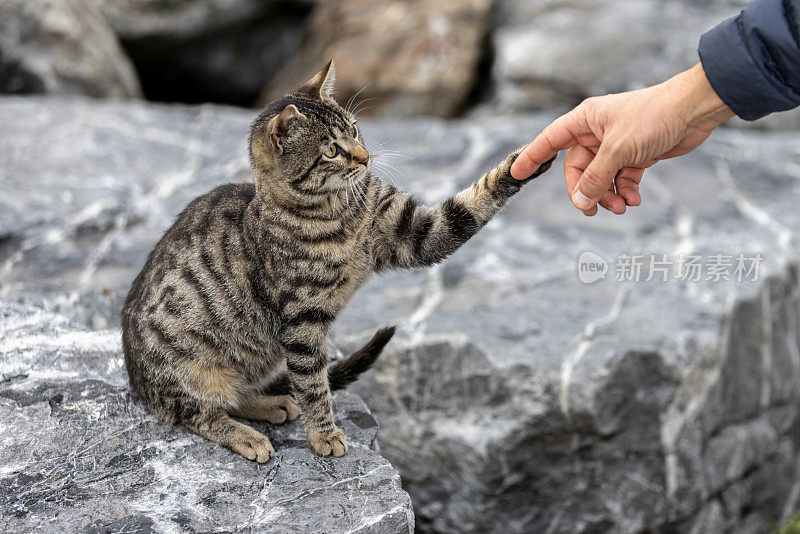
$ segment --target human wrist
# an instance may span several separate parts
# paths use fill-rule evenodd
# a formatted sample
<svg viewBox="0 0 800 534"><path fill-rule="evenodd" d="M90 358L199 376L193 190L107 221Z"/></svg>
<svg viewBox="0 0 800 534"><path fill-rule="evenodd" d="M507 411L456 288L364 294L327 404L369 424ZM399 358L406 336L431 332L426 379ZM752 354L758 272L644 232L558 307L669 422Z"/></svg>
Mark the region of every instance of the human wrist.
<svg viewBox="0 0 800 534"><path fill-rule="evenodd" d="M735 115L714 90L704 72L702 64L698 63L691 68L675 76L666 82L674 105L678 111L684 118L688 126L695 127L705 130L710 131L723 122L727 121Z"/></svg>

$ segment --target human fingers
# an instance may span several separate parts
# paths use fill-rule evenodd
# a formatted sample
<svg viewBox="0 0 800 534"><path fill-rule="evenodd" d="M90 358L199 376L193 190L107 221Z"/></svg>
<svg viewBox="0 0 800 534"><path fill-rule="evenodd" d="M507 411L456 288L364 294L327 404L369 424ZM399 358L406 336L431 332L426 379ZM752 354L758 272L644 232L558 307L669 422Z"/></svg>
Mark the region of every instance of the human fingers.
<svg viewBox="0 0 800 534"><path fill-rule="evenodd" d="M576 145L567 151L564 161L564 173L566 189L568 193L574 190L581 176L594 157L594 149L580 145ZM603 207L609 211L619 214L624 213L626 201L622 197L615 193L613 184L611 185L606 193L599 203ZM594 215L597 211L596 207L595 209L586 210L584 213L588 215Z"/></svg>
<svg viewBox="0 0 800 534"><path fill-rule="evenodd" d="M627 205L632 206L638 206L641 202L641 197L639 191L639 185L643 177L644 168L632 167L626 167L618 172L614 182L617 194L621 196Z"/></svg>
<svg viewBox="0 0 800 534"><path fill-rule="evenodd" d="M580 116L583 112L579 107L573 110L557 119L543 130L520 154L513 163L511 169L512 176L517 179L525 179L535 172L539 166L553 157L560 151L571 148L577 144L577 136L582 133Z"/></svg>
<svg viewBox="0 0 800 534"><path fill-rule="evenodd" d="M571 198L575 206L582 211L588 210L603 198L620 169L625 166L624 156L614 141L604 139L596 155L589 163L581 175L576 186L571 192Z"/></svg>
<svg viewBox="0 0 800 534"><path fill-rule="evenodd" d="M588 165L594 157L594 153L582 145L577 145L567 150L564 160L564 177L567 194L571 197L571 193L577 185L581 176Z"/></svg>
<svg viewBox="0 0 800 534"><path fill-rule="evenodd" d="M607 192L606 192L598 203L602 207L609 211L618 215L624 214L626 210L626 200L616 192L612 183Z"/></svg>

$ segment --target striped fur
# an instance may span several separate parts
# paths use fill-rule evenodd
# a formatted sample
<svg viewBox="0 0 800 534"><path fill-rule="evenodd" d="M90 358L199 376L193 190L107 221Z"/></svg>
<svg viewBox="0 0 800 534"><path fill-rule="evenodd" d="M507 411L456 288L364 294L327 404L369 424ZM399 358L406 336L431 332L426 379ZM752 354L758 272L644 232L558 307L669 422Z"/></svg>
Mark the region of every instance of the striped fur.
<svg viewBox="0 0 800 534"><path fill-rule="evenodd" d="M250 128L250 155L255 184L224 184L190 203L154 248L132 286L123 309L123 347L131 385L148 408L167 422L181 423L203 437L222 444L252 460L267 462L274 452L267 437L230 416L281 423L302 413L309 442L317 454L341 456L348 450L345 436L334 425L330 390L345 387L373 363L395 331L386 328L345 361L328 366L325 353L327 329L358 288L376 271L424 267L440 262L476 233L526 181L515 181L508 172L516 153L468 188L433 208L419 204L411 197L368 172L370 157L351 116L331 99L332 64L301 88L268 106Z"/></svg>

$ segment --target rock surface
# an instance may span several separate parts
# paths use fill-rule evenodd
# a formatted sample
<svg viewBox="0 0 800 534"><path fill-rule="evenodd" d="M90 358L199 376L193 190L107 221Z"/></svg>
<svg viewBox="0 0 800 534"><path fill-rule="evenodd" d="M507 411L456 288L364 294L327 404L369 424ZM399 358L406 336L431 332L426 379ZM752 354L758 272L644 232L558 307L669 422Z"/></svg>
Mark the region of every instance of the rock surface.
<svg viewBox="0 0 800 534"><path fill-rule="evenodd" d="M132 65L102 14L94 7L78 0L4 0L0 5L0 93L46 93L79 94L97 97L135 97L141 94L137 77Z"/></svg>
<svg viewBox="0 0 800 534"><path fill-rule="evenodd" d="M524 0L498 0L496 30L491 34L496 57L491 71L495 94L495 103L506 109L537 109L575 105L585 97L640 88L659 83L698 62L697 48L701 34L740 11L746 4L746 0L715 0L707 2L694 2L687 0L642 0L635 2L620 2L612 0L550 0L531 2ZM800 124L800 112L792 112L760 122L760 127L797 128Z"/></svg>
<svg viewBox="0 0 800 534"><path fill-rule="evenodd" d="M401 488L399 476L389 463L371 449L378 425L360 398L347 392L335 398L337 422L350 438L351 449L343 460L317 457L307 445L301 423L282 426L261 425L276 448L276 458L260 466L183 430L160 423L130 397L120 348L119 331L93 331L71 324L61 317L33 308L0 302L0 513L5 532L158 532L173 531L346 532L412 532L413 517L408 496Z"/></svg>
<svg viewBox="0 0 800 534"><path fill-rule="evenodd" d="M180 531L404 533L413 532L414 518L409 495L401 489L399 474L373 448L377 424L362 400L347 391L334 397L337 422L348 436L350 450L344 458L318 458L308 446L300 420L283 426L252 423L271 438L277 456L261 466L179 428L156 421L129 393L117 325L121 296L156 235L150 225L166 224L184 198L231 173L250 114L214 108L164 108L64 100L0 99L0 123L5 133L0 140L0 183L5 191L19 189L0 206L0 458L0 522L3 532L176 532ZM22 285L19 274L30 260L39 266ZM33 137L52 140L42 152L28 141ZM35 306L14 303L11 299L63 311L70 319ZM219 154L206 151L214 144ZM213 140L221 134L227 142Z"/></svg>
<svg viewBox="0 0 800 534"><path fill-rule="evenodd" d="M459 114L464 108L478 81L480 63L484 58L484 42L490 28L492 2L488 0L474 0L455 2L444 0L415 0L398 2L390 0L331 0L317 5L308 21L302 47L299 53L276 78L261 100L267 102L295 88L311 77L331 57L337 62L337 95L343 103L358 92L359 101L364 99L365 115L429 115L449 117Z"/></svg>
<svg viewBox="0 0 800 534"><path fill-rule="evenodd" d="M800 135L720 130L695 154L651 168L643 186L644 206L621 218L604 215L588 220L569 206L557 170L534 182L471 242L439 268L377 277L359 293L335 326L334 340L344 351L361 343L381 324L400 324L400 331L378 363L355 387L379 419L381 452L399 471L414 502L418 529L424 532L639 532L756 533L800 506L800 352L797 247ZM96 330L117 328L120 301L154 241L189 199L223 181L249 180L244 138L252 113L214 106L192 107L12 98L0 101L0 180L10 195L0 198L0 297L23 311L33 306ZM389 160L388 178L432 203L459 189L540 130L550 116L476 121L364 121L361 128L370 147L383 142L414 159ZM695 282L676 279L627 282L615 280L622 255L701 256L702 279ZM762 254L757 281L706 280L714 255ZM605 279L582 285L575 262L587 250L610 262ZM10 376L32 372L3 370L8 380L0 389L20 389L50 400ZM88 386L62 393L69 403ZM47 413L54 408L42 401L32 404ZM46 133L51 143L29 145ZM69 365L68 359L54 358L50 365ZM208 453L203 441L191 445Z"/></svg>
<svg viewBox="0 0 800 534"><path fill-rule="evenodd" d="M201 103L216 102L248 106L263 103L299 85L333 56L339 66L339 94L343 101L361 90L365 115L407 117L411 115L458 116L468 111L479 117L525 110L566 109L588 96L639 88L663 81L698 61L696 50L700 34L746 6L746 0L644 0L618 3L612 0L472 0L457 2L438 0L5 0L0 7L0 93L60 93L96 96L144 96L150 100ZM792 129L800 128L800 110L770 116L755 123L734 119L728 124L743 128Z"/></svg>
<svg viewBox="0 0 800 534"><path fill-rule="evenodd" d="M436 270L377 280L362 290L337 323L337 340L348 348L381 322L402 323L404 335L355 388L379 417L381 450L399 470L415 506L420 532L638 532L760 533L800 505L800 322L797 252L800 135L720 132L693 155L652 168L643 183L643 206L622 217L604 215L588 220L570 206L557 171L532 184L470 243ZM394 165L410 179L402 185L433 201L454 190L499 159L503 152L535 135L546 121L512 120L385 127L390 146L416 159ZM643 261L641 281L616 281L625 255L652 255L672 262L698 255L703 268L699 282L676 279L677 271L670 268L665 281ZM734 264L727 271L732 279L713 281L715 256L722 255L733 263L740 252L750 258L761 253L757 280L736 281ZM588 285L579 282L576 260L588 250L609 262L606 277Z"/></svg>
<svg viewBox="0 0 800 534"><path fill-rule="evenodd" d="M243 105L253 105L259 93L272 79L275 74L294 54L299 45L302 26L315 0L182 0L166 2L159 0L92 0L107 17L137 68L145 95L151 100L193 102L212 101Z"/></svg>

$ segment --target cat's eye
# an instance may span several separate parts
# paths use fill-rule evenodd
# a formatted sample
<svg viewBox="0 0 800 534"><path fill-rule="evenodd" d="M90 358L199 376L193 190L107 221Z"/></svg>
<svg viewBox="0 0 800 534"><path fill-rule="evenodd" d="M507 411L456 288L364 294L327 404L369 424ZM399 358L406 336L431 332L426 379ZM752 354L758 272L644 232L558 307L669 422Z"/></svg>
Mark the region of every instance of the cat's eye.
<svg viewBox="0 0 800 534"><path fill-rule="evenodd" d="M338 151L336 146L332 144L327 146L323 148L323 155L328 158L333 158L337 156Z"/></svg>
<svg viewBox="0 0 800 534"><path fill-rule="evenodd" d="M356 124L354 122L353 127L353 137L356 138L358 137L359 133L359 131Z"/></svg>

